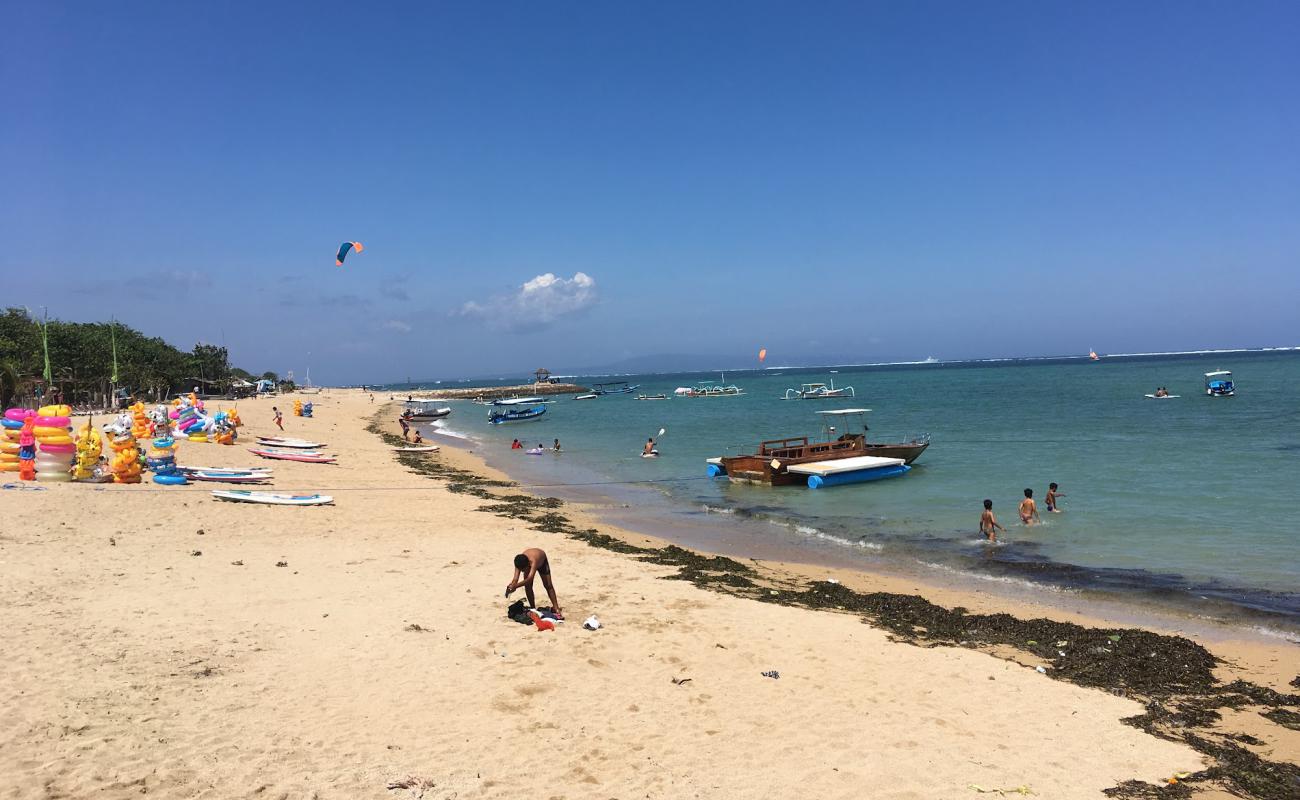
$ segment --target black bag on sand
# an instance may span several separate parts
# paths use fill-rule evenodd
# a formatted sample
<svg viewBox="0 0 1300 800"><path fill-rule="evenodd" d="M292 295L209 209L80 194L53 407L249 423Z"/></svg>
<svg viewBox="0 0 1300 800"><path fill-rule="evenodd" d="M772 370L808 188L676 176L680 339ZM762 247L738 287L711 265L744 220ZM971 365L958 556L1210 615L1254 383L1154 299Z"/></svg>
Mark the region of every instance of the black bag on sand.
<svg viewBox="0 0 1300 800"><path fill-rule="evenodd" d="M532 625L533 621L530 615L527 613L525 601L520 598L509 606L506 613L509 618L518 623L528 625Z"/></svg>

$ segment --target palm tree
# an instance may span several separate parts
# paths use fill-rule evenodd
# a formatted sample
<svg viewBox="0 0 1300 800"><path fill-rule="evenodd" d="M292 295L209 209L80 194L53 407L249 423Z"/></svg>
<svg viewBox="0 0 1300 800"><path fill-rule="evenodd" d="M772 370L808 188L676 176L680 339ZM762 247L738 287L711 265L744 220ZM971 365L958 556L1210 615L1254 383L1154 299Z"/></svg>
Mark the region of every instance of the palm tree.
<svg viewBox="0 0 1300 800"><path fill-rule="evenodd" d="M10 360L0 361L0 408L7 408L12 400L18 393L21 380L21 376L16 362Z"/></svg>

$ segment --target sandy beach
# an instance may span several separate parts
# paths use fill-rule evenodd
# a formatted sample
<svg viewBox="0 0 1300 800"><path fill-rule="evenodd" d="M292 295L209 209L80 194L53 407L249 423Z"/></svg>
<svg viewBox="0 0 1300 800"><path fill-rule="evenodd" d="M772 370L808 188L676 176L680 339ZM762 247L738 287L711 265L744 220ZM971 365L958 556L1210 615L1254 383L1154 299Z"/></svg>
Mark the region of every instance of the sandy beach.
<svg viewBox="0 0 1300 800"><path fill-rule="evenodd" d="M337 465L263 462L245 450L257 434L271 434L270 400L240 403L242 446L186 445L177 453L180 464L274 466L274 489L333 494L332 507L277 508L217 502L206 484L177 487L54 484L42 491L0 491L0 629L0 797L425 798L534 796L551 798L808 797L974 798L990 794L1089 799L1132 780L1160 786L1183 774L1197 797L1226 796L1234 778L1212 773L1240 756L1217 755L1169 733L1172 725L1283 768L1300 760L1300 727L1290 682L1300 670L1300 647L1224 638L1203 643L1220 659L1216 679L1250 681L1243 701L1211 718L1160 723L1166 739L1121 721L1147 712L1145 693L1112 691L1077 668L1066 681L1036 648L953 646L863 622L853 596L814 582L834 578L845 591L918 593L943 606L1089 626L1107 623L1065 610L1019 605L879 577L773 564L740 565L732 592L673 578L681 568L600 547L562 531L594 529L638 548L659 548L663 542L603 527L581 509L565 506L551 522L519 512L538 503L506 486L472 454L453 450L401 459L369 425L384 405L357 391L317 394L315 419L286 418L286 434L327 442ZM567 622L542 633L505 617L511 556L530 545L547 549ZM1251 763L1245 768L1274 776L1244 796L1268 797L1296 774ZM753 599L809 597L816 587L844 611ZM486 486L464 478L449 492L448 468L485 477ZM1190 690L1181 685L1160 695L1176 711ZM604 625L594 632L581 627L590 614ZM485 511L484 493L506 498Z"/></svg>

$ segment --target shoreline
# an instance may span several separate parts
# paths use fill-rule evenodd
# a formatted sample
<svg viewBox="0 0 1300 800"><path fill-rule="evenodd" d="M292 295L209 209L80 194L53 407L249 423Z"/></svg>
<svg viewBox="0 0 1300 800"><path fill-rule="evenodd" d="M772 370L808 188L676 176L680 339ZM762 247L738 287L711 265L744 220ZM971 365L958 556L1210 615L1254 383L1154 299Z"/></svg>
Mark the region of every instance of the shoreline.
<svg viewBox="0 0 1300 800"><path fill-rule="evenodd" d="M14 799L60 796L219 798L250 795L335 798L514 796L546 786L552 795L575 797L860 796L865 784L889 799L1028 793L1055 798L1144 797L1172 778L1196 797L1216 797L1223 787L1263 800L1285 797L1299 780L1300 698L1258 675L1250 653L1132 629L1086 629L1070 623L993 613L981 615L931 604L917 592L868 591L759 562L705 555L604 525L575 505L525 492L467 452L395 453L396 413L354 391L320 395L315 419L286 418L286 434L326 442L338 464L275 463L274 491L319 491L336 496L334 506L291 508L216 502L204 487L51 485L43 491L5 493L15 524L0 531L0 617L11 657L0 660L0 782ZM569 622L543 633L504 618L510 555L529 545L546 548ZM255 460L243 446L191 445L177 460L232 468ZM249 405L241 438L273 432L268 410ZM519 769L520 750L546 754ZM590 613L603 622L596 632L580 627Z"/></svg>
<svg viewBox="0 0 1300 800"><path fill-rule="evenodd" d="M1293 648L1300 659L1300 627L1293 627L1290 619L1223 600L1197 609L1187 597L1175 596L1159 597L1155 590L1121 588L1063 587L1029 577L1005 576L899 558L869 562L831 551L813 551L777 542L755 540L750 531L731 519L727 509L705 508L704 519L716 514L720 519L704 521L670 521L674 505L685 511L686 505L667 496L661 499L668 513L646 512L633 493L660 496L647 484L611 483L629 496L621 497L603 487L560 483L535 485L511 470L503 455L484 452L489 441L436 434L427 440L447 445L447 450L472 457L467 469L492 472L494 479L516 482L527 492L556 494L593 524L618 529L626 539L639 537L704 553L761 562L785 572L811 578L821 574L869 590L924 592L943 603L992 612L1012 607L1027 613L1084 621L1089 624L1133 626L1248 646ZM1071 567L1083 573L1089 568Z"/></svg>
<svg viewBox="0 0 1300 800"><path fill-rule="evenodd" d="M480 511L536 523L535 529L560 534L636 558L679 567L678 577L700 588L747 599L840 614L862 614L864 623L889 631L892 639L922 646L970 648L1064 680L1142 700L1148 713L1122 721L1156 736L1187 742L1217 763L1180 781L1196 795L1214 796L1223 789L1255 786L1260 793L1247 796L1281 800L1300 788L1300 734L1300 697L1300 645L1224 622L1202 623L1160 607L1141 607L1116 597L1086 601L1083 609L969 589L938 586L916 578L814 564L739 557L694 547L684 548L670 540L609 524L598 507L546 497L520 484L468 446L473 440L460 440L450 449L451 487L459 480L483 481L482 499L492 498L490 487L528 492L537 505L520 500L482 507ZM1070 658L1056 647L1091 639L1093 651L1135 636L1142 639L1131 661L1115 673L1115 663L1062 666ZM1154 797L1148 785L1132 782L1106 791L1110 797ZM1267 724L1239 713L1247 707L1284 729L1281 736ZM994 637L982 636L975 629L986 624L1000 629ZM1141 662L1166 659L1164 669ZM1282 758L1270 763L1261 753Z"/></svg>

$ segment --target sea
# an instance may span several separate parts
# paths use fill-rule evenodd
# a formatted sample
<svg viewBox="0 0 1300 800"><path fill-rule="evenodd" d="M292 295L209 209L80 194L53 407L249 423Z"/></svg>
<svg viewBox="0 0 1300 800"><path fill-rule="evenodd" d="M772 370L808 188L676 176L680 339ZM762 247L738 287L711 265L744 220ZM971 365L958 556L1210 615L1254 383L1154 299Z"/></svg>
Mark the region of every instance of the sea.
<svg viewBox="0 0 1300 800"><path fill-rule="evenodd" d="M475 451L534 491L594 504L609 522L712 552L869 570L892 570L937 583L988 585L1032 593L1120 597L1169 606L1209 620L1245 621L1257 629L1300 641L1300 349L1054 358L751 369L714 373L572 376L578 384L621 380L640 387L635 392L579 401L563 395L535 422L489 426L488 407L452 400L453 414L426 434ZM822 489L745 485L707 476L706 458L754 451L761 440L846 432L853 421L816 412L863 407L871 441L896 441L927 433L932 443L909 473L893 479ZM853 396L827 400L785 400L786 390L815 382L853 388ZM674 390L708 380L736 385L744 394L717 398L676 398ZM1238 390L1234 397L1207 397L1203 373L1231 369ZM1007 532L991 545L977 531L983 500L988 498ZM1022 526L1015 512L1026 488L1033 488L1044 523ZM1061 487L1060 513L1047 513L1043 500L1052 481ZM438 387L393 385L394 396L460 385L445 381ZM648 436L656 439L659 458L639 457ZM516 437L528 448L546 447L541 456L509 448ZM667 400L637 401L638 394L666 394ZM1177 398L1148 399L1161 386Z"/></svg>

